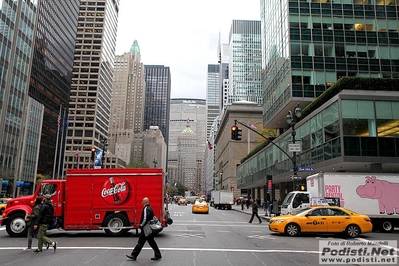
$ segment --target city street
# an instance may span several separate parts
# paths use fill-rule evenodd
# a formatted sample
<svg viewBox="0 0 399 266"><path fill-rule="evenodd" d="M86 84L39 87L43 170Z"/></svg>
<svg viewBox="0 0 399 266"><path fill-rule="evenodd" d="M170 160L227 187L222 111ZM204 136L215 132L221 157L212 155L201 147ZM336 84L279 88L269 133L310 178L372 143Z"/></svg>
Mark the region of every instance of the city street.
<svg viewBox="0 0 399 266"><path fill-rule="evenodd" d="M50 230L47 235L60 245L55 255L52 248L44 250L42 254L35 254L22 250L28 241L24 238L10 238L3 227L0 227L0 265L6 265L103 265L183 265L187 266L208 265L225 266L230 265L265 265L269 266L282 265L318 265L319 254L318 250L319 240L343 240L340 235L302 235L298 237L290 237L269 232L268 223L263 210L259 210L264 222L260 225L255 217L253 224L248 224L250 209L241 210L241 206L234 206L233 210L218 210L211 208L209 214L191 214L191 205L183 206L173 204L168 206L174 223L168 227L155 239L159 246L163 257L161 261L151 261L150 258L154 255L147 243L136 261L129 260L125 255L130 253L138 239L133 230L127 237L109 237L102 231L89 232L81 231L70 231ZM359 240L399 240L399 230L390 234L378 233L371 233L360 236ZM37 239L33 240L33 247L37 246Z"/></svg>

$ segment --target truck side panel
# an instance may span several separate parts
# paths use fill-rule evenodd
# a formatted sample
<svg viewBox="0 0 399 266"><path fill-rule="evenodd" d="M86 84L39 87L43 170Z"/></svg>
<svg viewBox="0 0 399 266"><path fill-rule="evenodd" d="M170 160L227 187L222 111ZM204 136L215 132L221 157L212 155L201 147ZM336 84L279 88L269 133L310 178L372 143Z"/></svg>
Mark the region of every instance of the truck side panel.
<svg viewBox="0 0 399 266"><path fill-rule="evenodd" d="M131 226L139 227L140 218L142 207L141 202L144 197L148 197L156 215L162 222L164 209L163 200L163 177L161 169L117 169L69 170L67 176L65 214L65 218L64 229L68 230L79 229L97 229L102 226L104 221L109 214L114 213L119 213L125 215Z"/></svg>
<svg viewBox="0 0 399 266"><path fill-rule="evenodd" d="M398 218L399 214L399 176L395 175L374 173L321 173L307 177L307 186L308 190L312 195L316 195L320 197L335 198L339 198L340 202L340 206L349 209L353 211L371 216L386 216Z"/></svg>

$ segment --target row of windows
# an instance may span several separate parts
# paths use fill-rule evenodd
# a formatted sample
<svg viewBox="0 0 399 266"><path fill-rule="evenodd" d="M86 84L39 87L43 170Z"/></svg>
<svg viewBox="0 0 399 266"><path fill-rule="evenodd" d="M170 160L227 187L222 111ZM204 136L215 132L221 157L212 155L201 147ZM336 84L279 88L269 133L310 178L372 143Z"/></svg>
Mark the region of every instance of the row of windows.
<svg viewBox="0 0 399 266"><path fill-rule="evenodd" d="M331 34L326 34L322 35L320 30L320 34L315 34L311 32L309 34L301 33L292 33L291 31L290 37L291 41L298 41L302 40L303 41L324 42L328 42L351 43L371 44L390 45L399 45L399 35L394 33L396 36L391 38L387 37L372 37L368 35L367 37L357 36L352 36L345 34L345 36L338 34L334 34L334 36ZM307 31L317 31L315 30L309 30ZM387 33L381 33L382 35ZM380 35L380 33L377 34ZM336 32L338 31L333 31Z"/></svg>
<svg viewBox="0 0 399 266"><path fill-rule="evenodd" d="M358 72L366 71L375 72L384 72L388 71L399 72L399 60L384 60L361 58L343 58L335 57L337 58L326 57L322 60L316 60L319 58L292 56L291 67L294 69L320 69L343 70L348 70Z"/></svg>
<svg viewBox="0 0 399 266"><path fill-rule="evenodd" d="M335 9L340 9L349 10L353 9L358 10L372 10L383 11L385 10L392 11L396 10L398 4L396 0L396 7L393 0L346 0L343 4L341 0L325 0L326 4L321 0L312 0L312 4L310 0L301 0L299 4L298 1L294 1L290 0L289 3L289 7L295 7L308 8L309 6L312 8Z"/></svg>

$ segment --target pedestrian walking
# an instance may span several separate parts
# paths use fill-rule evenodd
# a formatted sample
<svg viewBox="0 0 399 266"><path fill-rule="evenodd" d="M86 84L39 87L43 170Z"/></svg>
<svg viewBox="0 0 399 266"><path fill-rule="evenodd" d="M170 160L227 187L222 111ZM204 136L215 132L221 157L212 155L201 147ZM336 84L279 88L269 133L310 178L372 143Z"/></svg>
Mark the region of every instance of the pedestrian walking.
<svg viewBox="0 0 399 266"><path fill-rule="evenodd" d="M252 222L254 218L255 215L259 220L259 225L260 223L261 225L262 221L258 214L258 206L257 202L252 199L251 198L252 215L250 219L249 223L253 223Z"/></svg>
<svg viewBox="0 0 399 266"><path fill-rule="evenodd" d="M162 258L161 253L159 249L157 244L154 239L154 234L149 234L151 235L145 236L144 232L143 227L153 219L154 215L153 209L152 208L149 203L149 200L146 196L142 201L143 209L141 213L140 226L141 231L139 237L137 245L136 245L131 254L132 255L125 255L131 260L135 261L140 253L147 240L149 245L150 245L154 252L154 257L150 259L152 260L159 260Z"/></svg>
<svg viewBox="0 0 399 266"><path fill-rule="evenodd" d="M35 233L34 226L40 214L41 206L42 202L42 198L38 197L35 200L35 204L31 214L27 214L25 218L26 224L26 225L28 228L28 246L22 250L29 251L30 251L32 246L32 239L35 234L37 236L37 232Z"/></svg>
<svg viewBox="0 0 399 266"><path fill-rule="evenodd" d="M37 219L34 226L34 230L39 230L38 233L38 248L32 252L39 253L43 252L42 251L43 243L47 243L54 248L54 252L56 252L57 246L57 242L55 242L46 236L45 234L50 225L52 224L53 220L54 212L54 208L51 201L51 195L49 194L44 195L44 196L42 205L41 210Z"/></svg>

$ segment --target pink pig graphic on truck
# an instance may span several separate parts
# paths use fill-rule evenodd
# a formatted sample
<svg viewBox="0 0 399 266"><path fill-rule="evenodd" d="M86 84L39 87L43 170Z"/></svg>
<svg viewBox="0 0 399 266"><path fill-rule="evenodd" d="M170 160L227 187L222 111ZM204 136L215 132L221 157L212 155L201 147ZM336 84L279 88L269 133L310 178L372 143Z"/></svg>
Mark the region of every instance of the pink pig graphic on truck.
<svg viewBox="0 0 399 266"><path fill-rule="evenodd" d="M366 176L366 180L365 185L357 186L356 193L362 198L378 199L379 206L379 210L381 214L387 213L389 216L395 213L399 214L399 183L395 183L389 182L385 180L380 180L375 177L377 176Z"/></svg>

